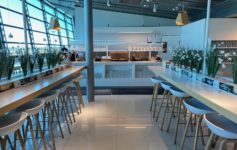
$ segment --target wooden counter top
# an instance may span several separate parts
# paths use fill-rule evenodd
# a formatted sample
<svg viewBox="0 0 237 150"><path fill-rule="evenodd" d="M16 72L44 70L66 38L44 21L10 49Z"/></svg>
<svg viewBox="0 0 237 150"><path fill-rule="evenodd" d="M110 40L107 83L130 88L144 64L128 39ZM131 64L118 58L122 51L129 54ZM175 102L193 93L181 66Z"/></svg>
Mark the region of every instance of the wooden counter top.
<svg viewBox="0 0 237 150"><path fill-rule="evenodd" d="M31 100L50 89L71 78L79 74L84 68L85 67L71 67L59 72L28 84L22 86L18 88L16 88L0 93L0 115L2 115L5 113L10 111L27 102Z"/></svg>
<svg viewBox="0 0 237 150"><path fill-rule="evenodd" d="M193 80L183 75L181 75L173 71L161 68L161 67L160 67L153 66L149 67L156 75L161 77L169 82L178 88L179 88L184 91L188 94L211 108L217 112L223 115L236 123L237 123L237 96L214 88L208 85L196 80Z"/></svg>

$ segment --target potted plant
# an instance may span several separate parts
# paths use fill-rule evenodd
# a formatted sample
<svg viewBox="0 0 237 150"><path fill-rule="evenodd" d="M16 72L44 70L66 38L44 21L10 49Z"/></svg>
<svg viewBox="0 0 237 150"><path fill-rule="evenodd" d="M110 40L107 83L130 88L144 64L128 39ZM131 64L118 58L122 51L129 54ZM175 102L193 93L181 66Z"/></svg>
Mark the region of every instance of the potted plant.
<svg viewBox="0 0 237 150"><path fill-rule="evenodd" d="M23 55L19 56L19 59L22 71L24 76L28 75L27 74L28 66L29 55L25 54L21 54Z"/></svg>
<svg viewBox="0 0 237 150"><path fill-rule="evenodd" d="M37 53L37 60L36 58L38 65L39 71L42 72L44 63L45 54L43 54Z"/></svg>
<svg viewBox="0 0 237 150"><path fill-rule="evenodd" d="M237 57L234 57L233 59L232 70L233 80L234 84L237 84Z"/></svg>
<svg viewBox="0 0 237 150"><path fill-rule="evenodd" d="M45 55L46 57L46 61L48 69L50 69L50 68L52 64L52 54L53 53L49 52Z"/></svg>
<svg viewBox="0 0 237 150"><path fill-rule="evenodd" d="M0 64L0 81L5 72L6 66L6 60L7 62L6 57L7 59L6 54L5 52L0 52L0 61L1 59Z"/></svg>
<svg viewBox="0 0 237 150"><path fill-rule="evenodd" d="M207 54L206 62L207 68L207 72L208 76L215 78L216 75L223 61L224 60L218 57L218 52L214 49L213 49L208 53Z"/></svg>
<svg viewBox="0 0 237 150"><path fill-rule="evenodd" d="M10 80L14 69L15 59L15 57L13 56L7 56L6 59L7 57L6 62L6 69L7 79Z"/></svg>
<svg viewBox="0 0 237 150"><path fill-rule="evenodd" d="M36 62L36 56L34 55L30 55L29 58L29 64L30 72L33 73L35 64Z"/></svg>

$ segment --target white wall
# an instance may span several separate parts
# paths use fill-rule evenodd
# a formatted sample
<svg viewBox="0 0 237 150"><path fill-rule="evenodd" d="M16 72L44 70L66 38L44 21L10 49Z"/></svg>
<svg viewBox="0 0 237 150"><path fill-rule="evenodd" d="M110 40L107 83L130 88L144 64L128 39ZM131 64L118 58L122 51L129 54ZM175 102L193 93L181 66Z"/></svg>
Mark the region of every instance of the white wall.
<svg viewBox="0 0 237 150"><path fill-rule="evenodd" d="M209 33L209 37L213 40L237 40L237 18L214 18L216 19L211 19L210 22Z"/></svg>
<svg viewBox="0 0 237 150"><path fill-rule="evenodd" d="M204 45L205 25L205 19L203 19L189 24L182 27L181 32L181 43L185 48L194 49L203 49Z"/></svg>
<svg viewBox="0 0 237 150"><path fill-rule="evenodd" d="M93 18L94 30L99 27L99 28L104 27L108 27L108 23L110 28L111 27L133 27L154 26L152 27L159 26L173 26L175 25L175 21L176 20L163 18L146 16L131 14L115 12L100 10L95 10L94 8L93 13ZM75 13L75 20L76 38L77 40L82 41L84 40L84 12L83 8L76 8Z"/></svg>
<svg viewBox="0 0 237 150"><path fill-rule="evenodd" d="M237 19L235 18L211 18L209 24L209 35L208 39L211 40L237 40ZM204 49L204 45L205 25L205 19L203 19L189 24L182 27L181 34L181 42L184 47L189 48L200 49Z"/></svg>

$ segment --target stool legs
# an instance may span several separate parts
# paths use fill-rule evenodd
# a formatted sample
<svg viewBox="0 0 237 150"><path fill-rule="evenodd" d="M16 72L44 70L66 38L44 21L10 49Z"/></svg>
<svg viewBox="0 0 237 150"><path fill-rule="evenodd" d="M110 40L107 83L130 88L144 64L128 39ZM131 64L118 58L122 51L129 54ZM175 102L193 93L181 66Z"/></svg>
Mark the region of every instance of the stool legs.
<svg viewBox="0 0 237 150"><path fill-rule="evenodd" d="M27 120L29 123L30 130L31 134L32 142L33 140L34 149L36 150L37 148L36 139L35 138L34 131L32 123L30 116L29 117L28 115ZM25 140L26 140L26 139L25 138Z"/></svg>
<svg viewBox="0 0 237 150"><path fill-rule="evenodd" d="M52 142L53 150L57 150L56 149L54 138L54 135L52 126L51 117L50 107L50 103L47 103L46 106L46 111L48 115L48 122L50 134Z"/></svg>
<svg viewBox="0 0 237 150"><path fill-rule="evenodd" d="M198 119L196 127L195 136L193 150L196 150L197 148L198 137L201 126L202 121L203 117L203 115L199 115L201 116L198 116Z"/></svg>
<svg viewBox="0 0 237 150"><path fill-rule="evenodd" d="M57 109L56 105L53 101L52 106L52 112L55 113L56 118L57 122L61 135L62 138L64 138L64 135L62 130L61 123L59 119L58 112L56 109Z"/></svg>
<svg viewBox="0 0 237 150"><path fill-rule="evenodd" d="M172 100L171 94L172 93L168 92L166 105L165 106L165 111L163 116L160 130L163 130L163 127L166 116L167 113L166 113L169 106L167 105L169 105L169 101Z"/></svg>
<svg viewBox="0 0 237 150"><path fill-rule="evenodd" d="M211 132L210 136L206 145L205 150L210 150L211 148L214 136L214 134L215 133Z"/></svg>
<svg viewBox="0 0 237 150"><path fill-rule="evenodd" d="M178 125L180 120L181 108L181 101L179 98L178 103L178 113L177 120L176 124L175 131L174 144L178 143L177 142L178 128L179 130Z"/></svg>
<svg viewBox="0 0 237 150"><path fill-rule="evenodd" d="M153 118L155 118L156 110L158 98L158 92L160 88L160 84L156 84L155 86L155 90L154 93L155 91L153 100L154 102L154 107L153 110L154 108L153 113Z"/></svg>
<svg viewBox="0 0 237 150"><path fill-rule="evenodd" d="M182 138L180 149L181 150L183 150L183 145L184 147L185 140L189 126L191 122L192 115L191 113L186 124L185 131L184 129L184 134Z"/></svg>
<svg viewBox="0 0 237 150"><path fill-rule="evenodd" d="M41 137L44 147L45 150L47 150L47 148L45 140L44 132L42 130L41 126L39 122L39 114L35 114L34 116L36 123L36 125L41 135Z"/></svg>
<svg viewBox="0 0 237 150"><path fill-rule="evenodd" d="M160 105L159 106L156 118L156 123L158 121L161 109L166 98L167 100L168 96L168 91L164 91L164 94Z"/></svg>
<svg viewBox="0 0 237 150"><path fill-rule="evenodd" d="M177 97L175 97L174 103L172 107L171 114L169 119L168 128L167 126L167 131L168 133L171 125L172 117L174 117L174 109L176 105L177 99Z"/></svg>

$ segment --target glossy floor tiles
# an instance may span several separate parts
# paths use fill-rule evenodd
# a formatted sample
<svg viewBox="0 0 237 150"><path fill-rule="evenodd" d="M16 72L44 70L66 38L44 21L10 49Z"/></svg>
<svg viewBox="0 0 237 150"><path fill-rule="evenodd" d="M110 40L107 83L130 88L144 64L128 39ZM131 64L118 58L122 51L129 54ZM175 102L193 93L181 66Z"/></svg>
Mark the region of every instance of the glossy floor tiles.
<svg viewBox="0 0 237 150"><path fill-rule="evenodd" d="M72 127L72 133L70 136L67 132L64 139L58 138L56 140L57 150L126 150L174 150L178 149L178 146L173 145L173 141L174 129L171 129L170 134L165 131L160 131L157 123L153 119L149 110L151 95L107 95L105 96L96 96L96 100L94 103L86 104L85 108L83 108L81 115L77 116L77 121ZM186 149L191 149L189 141L188 139ZM179 140L181 139L179 136Z"/></svg>

